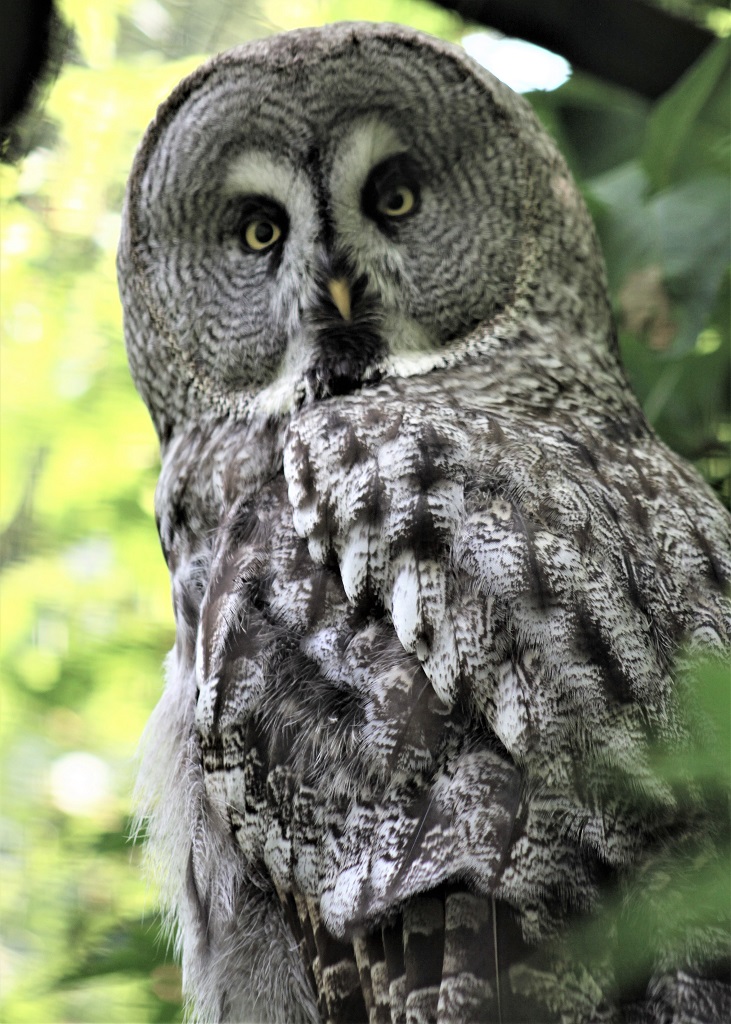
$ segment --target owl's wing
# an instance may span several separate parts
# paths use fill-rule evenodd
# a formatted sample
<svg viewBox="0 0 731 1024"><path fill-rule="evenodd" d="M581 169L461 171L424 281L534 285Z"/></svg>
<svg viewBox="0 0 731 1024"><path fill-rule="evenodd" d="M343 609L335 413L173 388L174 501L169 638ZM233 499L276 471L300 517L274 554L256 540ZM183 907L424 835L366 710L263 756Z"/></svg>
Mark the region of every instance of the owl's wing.
<svg viewBox="0 0 731 1024"><path fill-rule="evenodd" d="M568 417L551 424L472 409L461 412L419 399L411 410L401 395L394 409L359 396L348 402L311 407L293 423L285 453L285 469L296 529L318 564L336 556L346 594L354 606L386 610L405 649L416 654L439 696L450 706L476 683L487 655L500 646L500 637L483 638L472 629L468 612L492 598L510 615L509 635L539 649L555 671L595 660L594 680L621 700L632 697L663 706L670 658L681 641L725 652L729 642L728 586L731 575L731 520L692 469L662 446L650 431L628 443L597 434Z"/></svg>
<svg viewBox="0 0 731 1024"><path fill-rule="evenodd" d="M647 428L599 432L567 414L553 420L506 415L497 408L450 407L402 392L390 403L366 394L306 409L292 426L284 461L295 525L318 564L336 560L349 602L364 614L387 614L403 649L416 659L446 709L456 708L498 743L521 772L523 801L499 874L486 888L517 910L523 938L537 942L548 937L568 914L596 905L602 869L623 878L672 829L679 859L709 838L708 823L680 808L683 802L655 766L654 746L680 751L690 740L678 678L679 659L689 650L724 656L731 645L731 618L726 594L731 573L730 519L690 468L670 454ZM348 902L323 900L324 919L332 929L348 930ZM515 975L515 985L530 993L546 981L540 971ZM719 959L717 936L687 937L703 948L708 962ZM558 1011L565 980L551 996Z"/></svg>
<svg viewBox="0 0 731 1024"><path fill-rule="evenodd" d="M487 1020L496 995L495 974L524 947L515 921L494 932L497 909L489 894L497 887L520 813L522 776L498 742L486 738L460 710L445 707L415 657L404 649L385 617L364 615L349 602L336 571L315 565L293 528L284 479L279 477L230 509L214 540L206 589L197 611L195 736L206 793L206 809L191 832L208 838L192 846L189 871L198 934L217 955L205 954L208 978L229 963L224 891L227 884L216 864L242 863L270 894L269 913L284 919L303 963L302 986L309 981L324 1020L404 1019L420 1007L425 1020L436 1019L438 1005L461 1007L457 1020ZM231 1020L241 1011L230 976L218 978L214 991L225 991ZM210 856L213 836L237 848ZM238 921L240 896L232 894L228 915Z"/></svg>

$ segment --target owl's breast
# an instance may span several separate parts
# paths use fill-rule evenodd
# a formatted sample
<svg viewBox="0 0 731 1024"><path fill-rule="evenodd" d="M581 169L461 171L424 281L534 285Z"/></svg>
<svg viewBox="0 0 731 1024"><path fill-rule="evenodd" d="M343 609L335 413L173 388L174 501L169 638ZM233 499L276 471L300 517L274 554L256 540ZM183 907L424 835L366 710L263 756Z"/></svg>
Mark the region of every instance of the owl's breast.
<svg viewBox="0 0 731 1024"><path fill-rule="evenodd" d="M281 893L295 891L318 902L331 930L341 935L386 913L409 896L469 872L487 888L494 886L508 848L520 796L520 774L497 741L475 733L473 724L457 709L448 709L437 696L415 657L403 649L387 616L376 608L356 610L347 598L336 568L314 564L305 542L294 532L284 479L276 479L252 501L231 510L221 535L200 617L196 722L209 800L233 834L248 863L265 870Z"/></svg>

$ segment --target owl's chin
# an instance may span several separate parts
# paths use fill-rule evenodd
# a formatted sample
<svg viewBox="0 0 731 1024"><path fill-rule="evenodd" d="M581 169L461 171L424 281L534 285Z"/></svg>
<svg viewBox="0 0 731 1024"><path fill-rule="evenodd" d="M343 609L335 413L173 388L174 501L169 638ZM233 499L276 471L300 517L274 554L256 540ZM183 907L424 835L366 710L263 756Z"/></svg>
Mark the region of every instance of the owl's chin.
<svg viewBox="0 0 731 1024"><path fill-rule="evenodd" d="M367 366L356 376L351 373L346 364L340 372L337 367L324 375L317 367L311 371L305 382L306 393L305 404L310 401L316 401L345 396L366 387L377 384L383 378L383 371L379 365Z"/></svg>
<svg viewBox="0 0 731 1024"><path fill-rule="evenodd" d="M282 418L291 415L299 409L314 402L345 396L366 387L375 385L384 377L383 366L377 365L365 368L360 376L353 376L345 364L341 367L333 366L326 375L319 367L314 367L303 376L281 376L270 385L257 393L247 408L248 418Z"/></svg>
<svg viewBox="0 0 731 1024"><path fill-rule="evenodd" d="M425 350L407 348L382 355L369 363L343 358L317 362L308 368L285 366L272 383L258 391L246 408L250 417L282 418L292 414L302 407L315 402L344 396L377 384L386 377L407 378L426 374L435 369L444 367L454 360L455 353L449 345Z"/></svg>

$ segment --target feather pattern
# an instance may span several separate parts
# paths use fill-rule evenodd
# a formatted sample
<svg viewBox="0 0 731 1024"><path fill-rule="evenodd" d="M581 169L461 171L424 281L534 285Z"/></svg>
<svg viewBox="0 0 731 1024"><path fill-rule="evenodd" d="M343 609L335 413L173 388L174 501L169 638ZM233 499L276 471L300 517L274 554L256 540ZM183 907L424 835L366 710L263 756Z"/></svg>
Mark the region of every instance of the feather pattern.
<svg viewBox="0 0 731 1024"><path fill-rule="evenodd" d="M648 942L648 966L635 990L621 988L621 930L610 925L599 946L578 950L571 938L618 894L622 907L641 906L653 922L668 884L667 864L716 864L724 826L717 805L691 780L669 778L657 769L656 752L678 757L714 732L692 701L691 654L721 659L731 650L731 520L693 470L657 440L619 367L602 263L589 216L560 156L524 103L455 48L394 26L342 25L266 39L215 58L174 91L143 140L130 181L118 263L130 365L161 439L162 467L156 501L161 542L171 576L176 632L165 691L147 729L138 798L183 960L185 985L197 1020L393 1024L726 1020L731 999L724 974L729 921L714 907L678 935L658 924ZM263 255L245 242L261 198L280 235ZM386 223L381 207L408 193L410 216ZM333 279L351 304L336 308L328 297Z"/></svg>

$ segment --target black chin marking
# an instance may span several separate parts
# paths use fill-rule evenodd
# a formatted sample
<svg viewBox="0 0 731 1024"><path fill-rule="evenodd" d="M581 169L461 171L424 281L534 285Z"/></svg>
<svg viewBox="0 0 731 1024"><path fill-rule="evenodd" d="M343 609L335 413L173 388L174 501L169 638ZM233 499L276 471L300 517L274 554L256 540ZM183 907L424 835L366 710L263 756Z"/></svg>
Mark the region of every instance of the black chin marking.
<svg viewBox="0 0 731 1024"><path fill-rule="evenodd" d="M332 260L318 277L318 294L310 315L310 321L314 329L315 349L314 363L307 373L307 384L315 397L346 394L374 379L374 367L386 353L387 347L382 335L383 312L376 298L366 294L367 279L364 275L356 279L344 260ZM334 278L343 278L349 283L351 295L351 317L346 321L335 306L327 288L327 282Z"/></svg>

